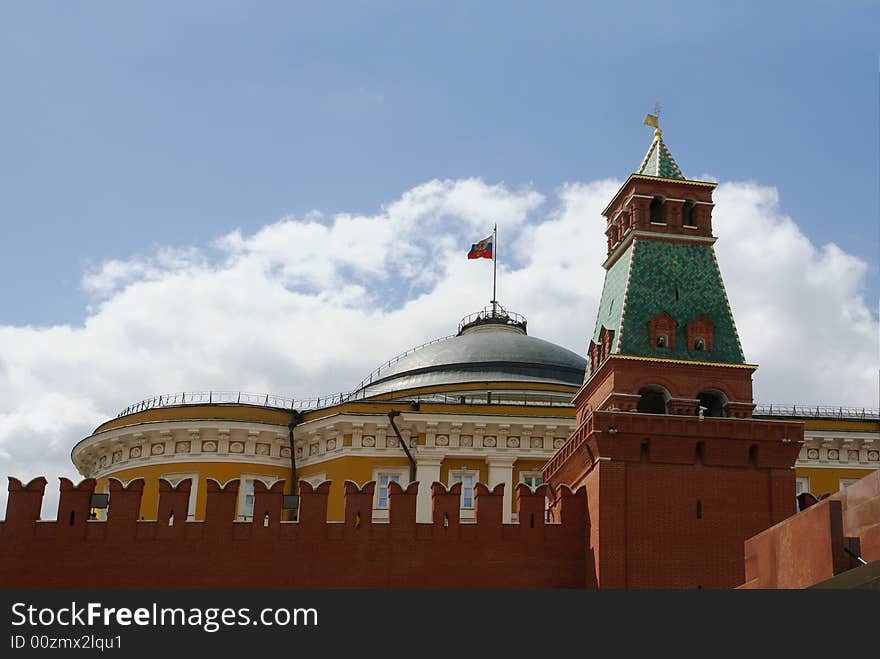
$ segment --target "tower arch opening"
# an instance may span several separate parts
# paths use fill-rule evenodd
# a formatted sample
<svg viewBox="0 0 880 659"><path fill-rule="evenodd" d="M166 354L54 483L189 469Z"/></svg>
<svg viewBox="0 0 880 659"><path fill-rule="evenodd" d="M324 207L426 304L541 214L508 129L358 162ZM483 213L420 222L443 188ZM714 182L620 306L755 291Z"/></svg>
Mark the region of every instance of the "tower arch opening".
<svg viewBox="0 0 880 659"><path fill-rule="evenodd" d="M668 402L671 397L668 391L660 385L647 385L639 390L638 394L640 398L636 408L636 412L655 414L668 414Z"/></svg>
<svg viewBox="0 0 880 659"><path fill-rule="evenodd" d="M682 207L682 225L688 227L696 227L696 224L694 216L694 209L697 203L692 199L687 199Z"/></svg>
<svg viewBox="0 0 880 659"><path fill-rule="evenodd" d="M659 195L654 195L649 208L649 221L653 223L664 223L665 221L663 213L663 205L665 200L663 196Z"/></svg>
<svg viewBox="0 0 880 659"><path fill-rule="evenodd" d="M725 410L728 400L724 393L714 389L708 389L700 392L697 397L699 401L699 405L695 414L699 415L701 410L704 417L726 417Z"/></svg>

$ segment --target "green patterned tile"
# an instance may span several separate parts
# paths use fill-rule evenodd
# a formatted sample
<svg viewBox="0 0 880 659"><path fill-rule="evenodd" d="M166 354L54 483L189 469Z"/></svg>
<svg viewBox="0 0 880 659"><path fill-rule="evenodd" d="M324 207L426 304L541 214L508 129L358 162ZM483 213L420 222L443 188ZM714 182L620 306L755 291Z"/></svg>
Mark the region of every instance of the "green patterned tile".
<svg viewBox="0 0 880 659"><path fill-rule="evenodd" d="M712 245L696 243L672 243L639 237L633 243L607 273L593 339L597 340L603 326L616 332L612 352L616 354L738 364L745 361ZM676 349L657 348L649 343L648 321L665 311L677 321ZM686 341L686 324L701 314L714 324L713 351L690 351Z"/></svg>

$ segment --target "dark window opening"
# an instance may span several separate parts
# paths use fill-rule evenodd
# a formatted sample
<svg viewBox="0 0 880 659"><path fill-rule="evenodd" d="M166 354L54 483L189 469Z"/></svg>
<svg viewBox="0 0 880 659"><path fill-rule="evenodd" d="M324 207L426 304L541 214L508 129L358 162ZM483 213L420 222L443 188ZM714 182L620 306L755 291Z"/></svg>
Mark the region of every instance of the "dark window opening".
<svg viewBox="0 0 880 659"><path fill-rule="evenodd" d="M69 524L70 526L74 526L75 522L75 511L71 511L69 518Z"/></svg>
<svg viewBox="0 0 880 659"><path fill-rule="evenodd" d="M168 519L168 526L170 527L174 525L174 514L172 510L169 514Z"/></svg>
<svg viewBox="0 0 880 659"><path fill-rule="evenodd" d="M530 516L530 528L534 528L534 513L531 513Z"/></svg>
<svg viewBox="0 0 880 659"><path fill-rule="evenodd" d="M650 205L649 217L651 222L664 223L663 214L663 205L664 199L660 196L654 196Z"/></svg>
<svg viewBox="0 0 880 659"><path fill-rule="evenodd" d="M696 445L696 464L703 464L704 454L704 442L698 442Z"/></svg>
<svg viewBox="0 0 880 659"><path fill-rule="evenodd" d="M674 288L674 293L675 299L676 301L680 300L680 289L678 285L677 284Z"/></svg>
<svg viewBox="0 0 880 659"><path fill-rule="evenodd" d="M702 391L698 395L699 405L698 403L697 414L698 416L702 410L702 416L707 417L725 417L725 408L727 401L725 396L718 391Z"/></svg>
<svg viewBox="0 0 880 659"><path fill-rule="evenodd" d="M751 445L749 449L748 460L749 465L753 466L757 466L757 445Z"/></svg>
<svg viewBox="0 0 880 659"><path fill-rule="evenodd" d="M640 399L637 405L637 411L641 413L663 414L667 414L667 401L669 397L665 390L660 387L652 386L648 386L639 390Z"/></svg>
<svg viewBox="0 0 880 659"><path fill-rule="evenodd" d="M697 351L701 351L705 350L705 340L701 338L697 338L694 342L694 350Z"/></svg>
<svg viewBox="0 0 880 659"><path fill-rule="evenodd" d="M701 520L702 516L702 505L701 500L698 499L696 503L696 518Z"/></svg>
<svg viewBox="0 0 880 659"><path fill-rule="evenodd" d="M666 335L661 334L657 338L657 347L661 348L665 348L668 344L668 340Z"/></svg>
<svg viewBox="0 0 880 659"><path fill-rule="evenodd" d="M695 200L686 200L682 208L682 225L685 226L692 227L696 226L694 216Z"/></svg>
<svg viewBox="0 0 880 659"><path fill-rule="evenodd" d="M647 460L649 455L649 439L643 439L641 443L640 450L640 459Z"/></svg>

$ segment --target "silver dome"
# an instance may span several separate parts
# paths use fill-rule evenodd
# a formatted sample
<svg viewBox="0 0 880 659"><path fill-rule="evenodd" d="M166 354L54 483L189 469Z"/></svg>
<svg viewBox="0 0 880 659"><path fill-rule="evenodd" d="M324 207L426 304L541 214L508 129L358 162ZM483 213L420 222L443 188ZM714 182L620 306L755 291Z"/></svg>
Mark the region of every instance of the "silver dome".
<svg viewBox="0 0 880 659"><path fill-rule="evenodd" d="M369 397L397 391L434 386L482 382L515 382L566 385L579 387L583 382L586 366L585 358L561 346L525 334L524 323L522 327L489 322L485 323L472 323L457 335L429 344L410 353L376 373L371 381L360 387L354 394L358 397Z"/></svg>

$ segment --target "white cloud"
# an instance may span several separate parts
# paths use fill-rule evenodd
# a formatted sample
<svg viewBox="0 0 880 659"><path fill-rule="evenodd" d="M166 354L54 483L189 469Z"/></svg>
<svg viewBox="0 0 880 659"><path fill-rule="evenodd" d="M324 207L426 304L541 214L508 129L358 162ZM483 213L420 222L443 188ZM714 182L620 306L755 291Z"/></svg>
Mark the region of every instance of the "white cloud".
<svg viewBox="0 0 880 659"><path fill-rule="evenodd" d="M548 204L539 192L470 180L426 182L371 215L309 213L303 218L285 218L249 235L234 231L201 248L166 249L89 268L81 283L96 302L82 326L0 327L0 471L26 479L43 474L50 478L46 512L53 516L57 474L74 475L68 453L73 444L130 403L158 393L212 388L273 393L300 398L350 389L378 364L411 346L454 332L459 318L486 305L491 294L491 261L464 258L470 244L486 236L496 220L500 226L499 299L510 309L528 316L530 333L584 354L603 281L604 227L600 212L621 182L610 180L563 185ZM776 191L750 182L719 185L715 218L718 256L748 360L761 364L755 386L761 401L876 405L877 396L877 324L861 294L867 265L834 245L816 247L780 209Z"/></svg>
<svg viewBox="0 0 880 659"><path fill-rule="evenodd" d="M868 264L830 243L818 248L804 235L792 219L779 212L778 191L752 183L731 183L718 186L715 196L714 228L719 240L715 248L747 359L761 366L756 375L756 398L769 402L793 402L876 407L878 398L878 324L865 302L862 290Z"/></svg>

